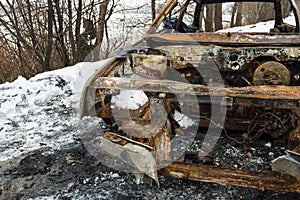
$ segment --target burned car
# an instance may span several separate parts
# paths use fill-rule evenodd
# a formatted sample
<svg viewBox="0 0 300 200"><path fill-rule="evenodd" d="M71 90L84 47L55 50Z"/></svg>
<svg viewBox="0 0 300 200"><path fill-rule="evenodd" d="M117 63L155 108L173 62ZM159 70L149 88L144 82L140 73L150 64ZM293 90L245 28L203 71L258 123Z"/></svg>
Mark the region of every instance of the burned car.
<svg viewBox="0 0 300 200"><path fill-rule="evenodd" d="M102 118L107 126L85 141L95 152L116 158L122 166L137 174L142 174L158 182L158 174L201 181L290 192L300 192L300 66L300 35L299 25L300 13L294 0L263 0L274 14L273 25L268 32L236 32L231 29L206 31L203 27L203 16L207 5L258 2L250 0L188 0L181 2L170 0L158 15L141 41L131 47L116 50L115 57L103 66L88 80L82 93L81 106L81 117L90 116ZM222 166L215 164L214 154L220 142L227 139L233 141L237 148L259 145L254 141L264 141L281 148L281 154L267 164L266 170L260 170ZM282 13L282 4L289 4L293 24L286 23ZM203 139L199 148L191 148L198 137ZM266 149L265 145L256 148Z"/></svg>

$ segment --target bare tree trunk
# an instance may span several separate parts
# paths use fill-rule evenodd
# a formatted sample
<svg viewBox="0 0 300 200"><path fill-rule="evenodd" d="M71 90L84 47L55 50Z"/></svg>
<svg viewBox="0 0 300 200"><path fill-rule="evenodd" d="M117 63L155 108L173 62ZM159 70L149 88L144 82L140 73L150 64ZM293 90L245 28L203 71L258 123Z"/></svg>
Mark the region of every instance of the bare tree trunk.
<svg viewBox="0 0 300 200"><path fill-rule="evenodd" d="M216 4L215 7L215 16L214 20L215 24L215 31L223 29L222 18L222 4Z"/></svg>
<svg viewBox="0 0 300 200"><path fill-rule="evenodd" d="M32 6L30 2L30 0L26 0L28 15L27 18L25 14L22 14L24 20L28 27L29 31L29 32L33 46L36 46L34 47L38 48L38 44L35 32L34 33L34 28L32 18L32 9L31 11ZM28 20L25 19L28 18Z"/></svg>
<svg viewBox="0 0 300 200"><path fill-rule="evenodd" d="M78 6L76 14L75 34L76 42L76 49L74 55L74 61L75 63L79 62L82 55L81 54L81 46L80 46L82 39L80 34L80 30L82 21L83 3L82 0L78 0Z"/></svg>
<svg viewBox="0 0 300 200"><path fill-rule="evenodd" d="M231 16L231 20L230 27L232 27L241 26L242 24L242 18L243 8L243 4L241 2L238 2L234 3L234 4Z"/></svg>
<svg viewBox="0 0 300 200"><path fill-rule="evenodd" d="M72 28L73 21L73 17L72 4L72 0L68 0L68 34L71 47L71 54L72 56L70 57L71 63L70 63L71 65L74 64L74 57L76 49L74 36L73 31L73 26Z"/></svg>
<svg viewBox="0 0 300 200"><path fill-rule="evenodd" d="M111 43L108 30L108 21L113 13L114 9L115 9L116 5L115 1L112 1L112 4L109 10L106 11L108 11L106 16L105 23L104 27L105 33L106 38L107 46L104 56L104 58L108 58L109 54L111 51L110 49Z"/></svg>
<svg viewBox="0 0 300 200"><path fill-rule="evenodd" d="M213 5L206 5L206 11L205 26L205 32L212 32L214 27L213 28L213 24L214 20L213 21L214 15L213 17L214 13L214 9Z"/></svg>
<svg viewBox="0 0 300 200"><path fill-rule="evenodd" d="M1 67L0 68L0 84L7 82L6 81L6 79Z"/></svg>
<svg viewBox="0 0 300 200"><path fill-rule="evenodd" d="M151 0L151 4L152 16L152 21L155 19L156 15L156 0Z"/></svg>
<svg viewBox="0 0 300 200"><path fill-rule="evenodd" d="M104 37L105 28L106 20L106 15L108 7L109 1L110 0L105 0L100 6L100 11L98 27L97 43L99 46L100 49L102 44ZM99 57L101 57L100 54Z"/></svg>
<svg viewBox="0 0 300 200"><path fill-rule="evenodd" d="M237 13L235 26L241 26L242 24L242 20L243 6L241 2L238 2L237 5Z"/></svg>
<svg viewBox="0 0 300 200"><path fill-rule="evenodd" d="M194 14L194 20L192 26L195 30L196 31L202 29L202 22L203 12L201 12L202 3L201 5L201 3L197 3L196 6Z"/></svg>
<svg viewBox="0 0 300 200"><path fill-rule="evenodd" d="M44 67L44 71L49 71L51 70L51 66L50 64L52 55L53 39L53 21L54 11L52 3L52 1L50 0L47 1L48 7L48 44L46 48L45 59Z"/></svg>
<svg viewBox="0 0 300 200"><path fill-rule="evenodd" d="M236 22L235 24L235 22L236 18L235 18L237 10L237 3L238 2L234 3L231 15L231 20L230 27L235 27Z"/></svg>
<svg viewBox="0 0 300 200"><path fill-rule="evenodd" d="M20 62L17 64L19 64L18 69L22 68L24 69L20 71L20 75L24 77L27 77L31 75L32 74L27 74L30 73L30 69L29 71L27 67L25 69L24 66L28 66L25 59L24 58L22 50L22 46L20 41L19 40L18 38L17 40L17 44L18 54L19 59L20 57Z"/></svg>
<svg viewBox="0 0 300 200"><path fill-rule="evenodd" d="M80 35L80 30L82 18L82 13L83 5L82 0L78 0L77 16L76 21L75 33L76 39L76 44L78 45L80 38L79 39ZM78 46L77 47L78 49Z"/></svg>
<svg viewBox="0 0 300 200"><path fill-rule="evenodd" d="M60 53L60 56L63 62L63 66L66 67L66 66L70 66L69 54L68 53L64 39L64 28L63 21L64 21L62 12L61 11L60 0L54 0L55 7L57 18L58 23L58 27L57 29L57 24L54 20L55 28L56 26L56 31L57 39L58 39L56 47L58 52Z"/></svg>
<svg viewBox="0 0 300 200"><path fill-rule="evenodd" d="M260 18L261 16L262 11L263 7L263 3L261 2L257 3L258 6L257 7L257 14L254 22L252 23L256 23L260 21L265 21L265 20ZM265 13L264 14L265 16ZM266 20L266 17L265 18Z"/></svg>

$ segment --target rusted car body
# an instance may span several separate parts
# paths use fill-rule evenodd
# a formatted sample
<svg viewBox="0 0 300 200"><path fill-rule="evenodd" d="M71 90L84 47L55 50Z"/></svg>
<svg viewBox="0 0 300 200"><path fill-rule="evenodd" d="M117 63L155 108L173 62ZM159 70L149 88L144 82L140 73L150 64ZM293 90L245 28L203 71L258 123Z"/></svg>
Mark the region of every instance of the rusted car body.
<svg viewBox="0 0 300 200"><path fill-rule="evenodd" d="M119 50L113 59L95 73L87 82L82 94L81 109L81 116L96 116L102 118L110 128L100 137L99 150L130 165L133 171L145 174L158 182L157 173L187 179L291 192L300 192L300 145L300 42L299 25L300 13L294 1L289 0L295 22L294 26L283 22L280 0L258 1L270 3L274 9L274 25L269 33L242 33L226 31L222 32L202 32L199 20L204 5L217 3L250 2L241 0L186 0L178 8L178 1L171 0L165 6L152 24L142 40L132 47ZM228 135L228 130L236 130L242 133L238 137L244 140L260 140L262 136L268 141L285 146L287 153L272 162L273 171L268 173L215 167L191 161L185 150L174 153L174 146L187 147L196 136L189 131L198 132L198 127L206 127L213 132L223 131ZM128 98L122 101L130 101L131 94L123 91L141 91L146 97L143 103L139 102L134 106L125 106L120 101L122 94ZM202 149L206 157L217 140L221 140L220 135L212 133L210 139L214 141ZM194 121L190 127L182 127L175 113ZM179 144L172 141L178 137ZM126 152L127 158L122 157L123 152ZM190 19L190 27L186 20Z"/></svg>

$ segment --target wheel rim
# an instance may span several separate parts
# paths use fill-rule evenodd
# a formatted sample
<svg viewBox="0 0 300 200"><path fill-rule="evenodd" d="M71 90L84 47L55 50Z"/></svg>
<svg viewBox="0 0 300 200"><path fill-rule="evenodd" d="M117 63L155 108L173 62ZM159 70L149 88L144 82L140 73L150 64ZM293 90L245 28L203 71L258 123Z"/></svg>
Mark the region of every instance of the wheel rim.
<svg viewBox="0 0 300 200"><path fill-rule="evenodd" d="M254 73L253 80L253 84L257 86L260 85L289 85L290 81L290 73L286 66L278 62L273 61L269 61L269 62L264 63L257 68Z"/></svg>

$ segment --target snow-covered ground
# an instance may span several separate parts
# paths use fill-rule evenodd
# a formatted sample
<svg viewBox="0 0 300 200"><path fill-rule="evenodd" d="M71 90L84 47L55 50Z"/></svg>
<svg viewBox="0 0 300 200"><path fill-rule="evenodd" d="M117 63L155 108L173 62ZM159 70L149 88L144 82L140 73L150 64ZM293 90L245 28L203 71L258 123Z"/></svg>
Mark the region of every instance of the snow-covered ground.
<svg viewBox="0 0 300 200"><path fill-rule="evenodd" d="M258 24L243 26L237 27L225 29L218 31L219 32L253 32L264 33L262 32L269 33L270 31L270 29L274 28L275 19L270 21L257 23ZM290 16L284 19L285 24L286 23L292 25L296 25L295 18L294 16Z"/></svg>
<svg viewBox="0 0 300 200"><path fill-rule="evenodd" d="M68 127L77 126L78 122L77 110L81 92L86 79L93 74L105 61L90 63L81 63L74 66L37 75L29 80L20 77L12 83L7 83L0 85L0 161L4 161L43 147L57 148L62 145L73 142L76 132L69 133Z"/></svg>

